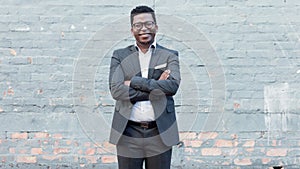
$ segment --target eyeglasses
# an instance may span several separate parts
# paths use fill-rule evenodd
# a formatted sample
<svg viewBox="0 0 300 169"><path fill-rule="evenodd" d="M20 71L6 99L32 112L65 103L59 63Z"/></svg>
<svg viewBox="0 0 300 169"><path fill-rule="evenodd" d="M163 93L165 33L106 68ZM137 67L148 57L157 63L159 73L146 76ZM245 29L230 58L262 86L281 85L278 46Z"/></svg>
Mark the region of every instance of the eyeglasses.
<svg viewBox="0 0 300 169"><path fill-rule="evenodd" d="M146 22L140 22L132 24L132 27L137 30L138 30L142 29L143 25L147 28L150 29L154 27L155 23L152 21L148 21Z"/></svg>

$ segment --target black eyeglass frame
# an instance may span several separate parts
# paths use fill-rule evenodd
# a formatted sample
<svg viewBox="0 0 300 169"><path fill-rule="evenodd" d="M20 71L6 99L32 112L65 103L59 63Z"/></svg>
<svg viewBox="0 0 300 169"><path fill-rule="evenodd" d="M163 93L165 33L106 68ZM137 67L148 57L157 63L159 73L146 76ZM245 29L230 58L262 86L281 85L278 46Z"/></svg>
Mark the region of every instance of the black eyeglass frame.
<svg viewBox="0 0 300 169"><path fill-rule="evenodd" d="M148 29L154 28L153 27L157 24L153 21L149 21L145 22L139 22L132 24L132 28L136 29L137 30L141 30L143 27L144 26Z"/></svg>

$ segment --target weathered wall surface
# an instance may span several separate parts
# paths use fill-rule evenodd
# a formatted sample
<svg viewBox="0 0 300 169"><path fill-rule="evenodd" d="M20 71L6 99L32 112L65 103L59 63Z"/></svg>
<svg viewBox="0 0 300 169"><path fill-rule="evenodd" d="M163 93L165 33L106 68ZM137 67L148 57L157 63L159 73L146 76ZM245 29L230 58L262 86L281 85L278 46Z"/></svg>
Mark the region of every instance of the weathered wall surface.
<svg viewBox="0 0 300 169"><path fill-rule="evenodd" d="M117 0L64 1L52 0L45 1L39 0L15 0L7 1L1 0L0 13L0 158L0 168L113 168L117 166L114 146L107 143L114 102L109 94L107 81L110 57L113 50L134 43L130 34L129 13L134 6L144 4L154 7L158 16L159 33L156 41L163 45L180 51L182 83L175 98L177 114L181 137L184 147L174 147L172 168L271 168L275 166L283 166L287 168L300 168L300 133L299 128L300 94L299 90L300 74L300 3L296 0L253 0L249 1L237 0L181 0L175 1L167 0L125 1Z"/></svg>

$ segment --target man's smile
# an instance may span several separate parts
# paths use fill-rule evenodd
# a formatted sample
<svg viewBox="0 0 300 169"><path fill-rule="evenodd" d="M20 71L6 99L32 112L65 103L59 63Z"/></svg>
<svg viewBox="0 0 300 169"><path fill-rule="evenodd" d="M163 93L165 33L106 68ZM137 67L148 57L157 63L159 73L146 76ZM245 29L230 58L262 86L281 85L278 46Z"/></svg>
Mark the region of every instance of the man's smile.
<svg viewBox="0 0 300 169"><path fill-rule="evenodd" d="M152 35L150 34L152 33L141 33L137 35L142 36L147 36L147 37Z"/></svg>

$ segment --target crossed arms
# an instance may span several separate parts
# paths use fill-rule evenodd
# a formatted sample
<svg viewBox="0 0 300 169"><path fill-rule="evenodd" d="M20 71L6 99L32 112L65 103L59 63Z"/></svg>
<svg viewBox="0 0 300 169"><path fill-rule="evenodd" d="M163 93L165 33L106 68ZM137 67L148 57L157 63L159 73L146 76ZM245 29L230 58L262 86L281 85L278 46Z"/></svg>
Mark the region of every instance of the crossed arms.
<svg viewBox="0 0 300 169"><path fill-rule="evenodd" d="M168 52L168 56L162 56L166 58L167 66L166 70L157 70L153 69L153 76L149 78L144 78L138 75L139 72L134 71L135 68L129 68L133 66L129 64L131 59L135 59L129 56L125 59L121 59L122 51L114 51L111 61L109 79L110 89L112 96L115 100L129 100L132 102L142 101L149 100L150 94L155 96L155 94L160 95L175 95L179 87L180 79L178 52L174 53Z"/></svg>

